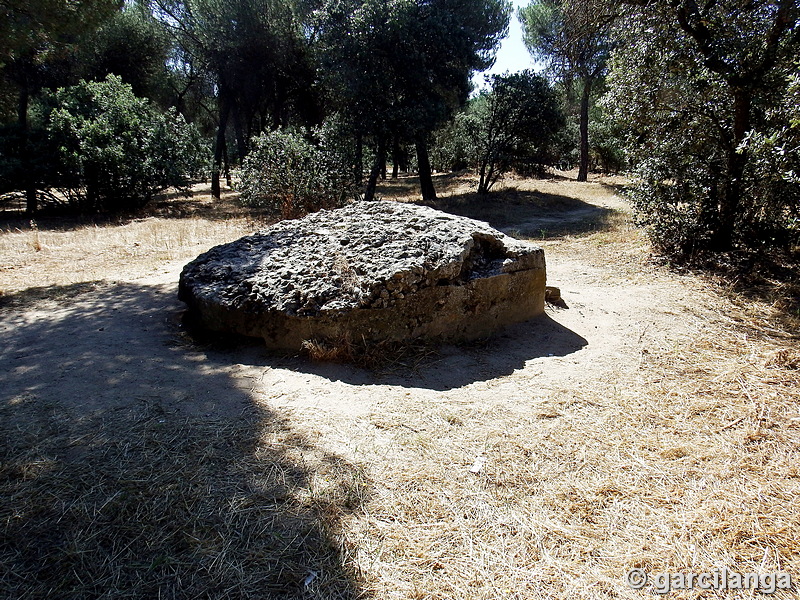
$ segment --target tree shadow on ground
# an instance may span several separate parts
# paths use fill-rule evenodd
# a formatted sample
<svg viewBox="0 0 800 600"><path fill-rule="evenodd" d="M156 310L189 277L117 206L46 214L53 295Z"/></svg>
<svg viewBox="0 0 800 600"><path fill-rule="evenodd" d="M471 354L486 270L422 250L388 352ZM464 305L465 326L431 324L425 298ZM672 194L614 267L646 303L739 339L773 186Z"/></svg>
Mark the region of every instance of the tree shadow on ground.
<svg viewBox="0 0 800 600"><path fill-rule="evenodd" d="M209 190L194 191L190 196L182 195L178 193L165 193L158 196L138 213L138 217L152 217L170 219L199 218L211 221L222 221L234 218L245 218L264 225L271 224L279 220L279 216L265 208L259 208L246 206L239 202L239 192L229 189L224 189L220 199L213 198Z"/></svg>
<svg viewBox="0 0 800 600"><path fill-rule="evenodd" d="M656 261L670 266L678 274L692 273L709 279L731 294L735 302L757 302L768 308L768 313L786 333L779 336L800 339L800 247L792 249L772 248L768 250L742 250L723 253L700 253L687 263L670 263L666 256L657 257ZM763 335L762 326L753 324L753 336Z"/></svg>
<svg viewBox="0 0 800 600"><path fill-rule="evenodd" d="M525 367L528 361L542 358L565 357L578 351L588 344L586 339L562 325L548 315L542 315L529 321L508 327L487 339L461 345L421 346L412 347L412 353L404 352L399 361L387 356L386 366L371 369L345 364L313 362L305 358L288 358L278 361L280 366L355 385L392 385L407 388L446 391L463 387L479 381L487 381L509 375Z"/></svg>
<svg viewBox="0 0 800 600"><path fill-rule="evenodd" d="M0 522L1 597L20 598L358 598L365 597L336 537L342 516L358 509L369 491L369 482L360 467L314 445L307 435L277 413L253 402L247 382L232 376L243 352L191 349L180 339L174 288L94 282L90 294L84 284L8 298L0 314L0 329L5 343L0 349ZM36 296L38 300L23 311L14 308Z"/></svg>
<svg viewBox="0 0 800 600"><path fill-rule="evenodd" d="M225 189L220 200L213 198L210 193L200 190L187 195L180 192L166 192L159 195L143 208L134 212L83 214L73 207L61 207L54 209L44 208L31 217L22 210L0 210L0 231L30 231L32 221L38 230L58 232L72 231L89 227L123 226L133 222L150 218L181 219L197 218L212 221L223 221L236 218L245 218L264 225L275 222L276 217L263 209L245 207L237 202L238 192Z"/></svg>
<svg viewBox="0 0 800 600"><path fill-rule="evenodd" d="M597 181L602 187L614 192L614 193L622 196L626 189L630 188L630 183L610 183L606 181Z"/></svg>
<svg viewBox="0 0 800 600"><path fill-rule="evenodd" d="M375 196L382 199L391 200L421 202L420 179L418 175L411 173L402 173L395 179L379 180ZM451 172L432 174L434 186L438 195L449 195L470 181L470 172L466 170Z"/></svg>
<svg viewBox="0 0 800 600"><path fill-rule="evenodd" d="M434 207L448 213L488 222L493 227L515 237L547 239L569 235L578 235L606 230L613 227L612 218L617 211L585 202L573 197L510 188L483 196L476 193L460 194L441 198L434 203Z"/></svg>
<svg viewBox="0 0 800 600"><path fill-rule="evenodd" d="M49 213L44 211L34 216L27 215L24 211L10 212L0 213L0 233L27 231L35 229L42 231L62 232L73 231L89 227L122 226L135 220L135 216L107 215L83 215L72 213Z"/></svg>

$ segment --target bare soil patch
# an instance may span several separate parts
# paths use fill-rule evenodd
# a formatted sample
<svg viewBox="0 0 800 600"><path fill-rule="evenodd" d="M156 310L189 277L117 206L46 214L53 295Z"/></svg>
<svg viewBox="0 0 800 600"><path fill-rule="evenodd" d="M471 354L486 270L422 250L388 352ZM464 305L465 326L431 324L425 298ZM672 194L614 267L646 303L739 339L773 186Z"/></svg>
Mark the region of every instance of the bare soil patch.
<svg viewBox="0 0 800 600"><path fill-rule="evenodd" d="M561 177L548 181L511 180L486 202L471 196L469 176L440 180L441 208L480 217L545 247L549 284L559 286L568 309L549 307L547 315L480 344L448 348L376 371L267 353L257 344L201 343L185 334L176 297L177 275L185 262L215 243L227 242L255 229L246 214L219 221L208 214L154 216L141 221L60 231L39 229L39 251L32 230L7 228L0 235L0 332L0 424L0 515L1 597L210 597L427 599L644 598L652 594L629 589L624 574L633 567L658 572L785 571L800 579L800 359L797 336L771 303L741 296L697 274L679 275L651 261L646 237L631 226L613 180L579 184ZM382 196L413 201L412 185L403 180L383 187ZM750 598L750 592L702 592L706 598ZM699 590L669 597L700 598Z"/></svg>

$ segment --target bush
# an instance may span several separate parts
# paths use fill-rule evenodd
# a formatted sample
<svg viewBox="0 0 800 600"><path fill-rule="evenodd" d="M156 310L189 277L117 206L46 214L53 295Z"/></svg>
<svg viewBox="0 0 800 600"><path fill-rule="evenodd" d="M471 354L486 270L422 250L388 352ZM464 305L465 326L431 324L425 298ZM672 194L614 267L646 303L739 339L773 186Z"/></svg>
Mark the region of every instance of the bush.
<svg viewBox="0 0 800 600"><path fill-rule="evenodd" d="M765 116L773 126L767 131L750 133L740 149L749 152L750 162L747 174L747 193L755 200L745 214L746 224L743 232L750 237L763 231L765 242L787 246L800 244L800 74L790 77L783 103L767 112Z"/></svg>
<svg viewBox="0 0 800 600"><path fill-rule="evenodd" d="M478 189L479 194L486 194L505 172L514 169L524 173L532 173L540 171L543 164L552 160L551 143L557 133L564 125L564 117L559 109L555 93L545 79L528 70L510 75L493 76L491 91L482 93L471 101L465 113L457 116L457 126L463 129L463 136L471 142L468 151L470 162L478 171L480 179Z"/></svg>
<svg viewBox="0 0 800 600"><path fill-rule="evenodd" d="M313 144L306 136L296 131L279 130L264 133L253 140L252 148L242 165L240 186L242 203L248 206L265 208L283 218L296 218L321 209L336 208L344 205L353 188L347 167L337 153L327 148L324 140Z"/></svg>
<svg viewBox="0 0 800 600"><path fill-rule="evenodd" d="M624 144L624 130L620 125L609 120L598 108L589 123L590 155L590 170L606 173L618 173L626 168L626 158Z"/></svg>
<svg viewBox="0 0 800 600"><path fill-rule="evenodd" d="M437 171L459 171L469 167L469 153L473 142L469 137L463 123L463 116L460 114L433 133L433 142L429 151L432 168Z"/></svg>
<svg viewBox="0 0 800 600"><path fill-rule="evenodd" d="M715 247L714 233L719 230L718 198L729 181L726 175L727 149L715 133L721 128L699 107L664 122L651 125L647 136L631 136L629 154L636 166L637 181L628 191L640 225L646 226L657 251L680 261L694 261ZM743 176L740 206L731 223L737 248L753 250L786 247L800 242L800 201L800 183L791 176L797 166L798 130L781 124L790 122L787 107L764 111L758 124L760 131L752 131L738 152L747 152L747 166ZM721 96L714 99L717 106L727 107L727 99Z"/></svg>
<svg viewBox="0 0 800 600"><path fill-rule="evenodd" d="M711 226L708 222L699 199L707 197L717 182L708 176L710 169L701 161L686 159L680 168L685 177L675 178L673 168L664 166L661 155L648 160L642 160L637 167L637 177L626 192L634 209L637 225L647 228L651 240L658 251L680 261L691 260L710 244Z"/></svg>
<svg viewBox="0 0 800 600"><path fill-rule="evenodd" d="M737 13L747 27L737 26L731 1L708 12L718 19L707 29L720 35L727 29L732 37L720 46L716 71L711 69L694 39L673 21L672 12L637 13L636 17L620 21L622 40L616 47L603 106L615 119L612 129L626 132L624 142L628 159L638 178L630 193L639 223L647 227L655 248L675 260L693 262L704 260L711 253L737 251L770 251L800 243L800 182L796 176L800 166L797 156L800 149L800 89L789 45L773 60L763 59L764 40L753 32L769 30L770 11L750 12L754 5ZM748 74L740 82L734 71ZM764 70L755 69L758 60L763 60Z"/></svg>
<svg viewBox="0 0 800 600"><path fill-rule="evenodd" d="M161 112L146 100L135 96L131 88L118 77L109 74L106 80L98 82L81 81L78 85L58 90L45 100L45 127L50 144L57 149L56 187L61 188L71 203L84 211L126 211L140 208L149 202L155 194L169 187L185 188L208 163L199 133L175 111Z"/></svg>

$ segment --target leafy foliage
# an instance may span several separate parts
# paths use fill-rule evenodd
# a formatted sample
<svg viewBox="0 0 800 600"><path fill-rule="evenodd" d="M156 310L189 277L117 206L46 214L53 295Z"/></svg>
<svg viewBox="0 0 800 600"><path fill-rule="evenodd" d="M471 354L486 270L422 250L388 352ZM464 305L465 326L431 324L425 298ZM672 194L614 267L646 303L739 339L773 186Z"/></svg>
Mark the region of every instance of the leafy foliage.
<svg viewBox="0 0 800 600"><path fill-rule="evenodd" d="M593 106L589 123L590 155L590 170L608 173L618 173L627 167L627 159L624 143L625 135L625 129L620 123L616 122L599 106Z"/></svg>
<svg viewBox="0 0 800 600"><path fill-rule="evenodd" d="M704 15L688 13L690 3L654 3L647 8L635 7L618 32L621 42L613 58L606 104L620 125L628 130L627 151L641 178L631 193L641 223L648 226L656 246L673 257L688 259L707 249L726 250L736 245L753 247L790 243L796 236L797 188L790 179L769 171L780 168L779 155L769 149L791 147L792 128L785 128L793 101L786 76L796 67L789 60L798 40L787 32L782 2L750 2L746 7L732 1L706 5Z"/></svg>
<svg viewBox="0 0 800 600"><path fill-rule="evenodd" d="M507 30L510 13L510 4L503 0L327 0L315 14L313 29L318 37L317 46L331 105L349 119L357 130L373 142L379 162L390 138L400 137L403 143L416 143L423 196L429 200L436 197L426 168L428 136L466 102L471 89L470 76L473 71L490 67L493 52ZM377 177L377 170L373 167L371 182Z"/></svg>
<svg viewBox="0 0 800 600"><path fill-rule="evenodd" d="M765 231L770 235L762 241L777 242L782 245L790 243L800 243L800 72L789 78L786 93L781 104L766 112L764 116L770 127L760 131L751 131L741 146L741 151L747 151L750 157L748 168L748 194L753 197L752 212L744 216L750 225L749 233L756 234Z"/></svg>
<svg viewBox="0 0 800 600"><path fill-rule="evenodd" d="M264 133L253 140L253 148L243 163L241 173L241 201L248 206L262 207L284 218L296 218L315 211L343 206L352 191L352 183L342 159L331 146L326 147L325 131L316 131L322 137L317 144L311 142L305 134L291 130L279 130Z"/></svg>
<svg viewBox="0 0 800 600"><path fill-rule="evenodd" d="M465 118L464 111L469 110L469 104L463 110L458 113L450 120L433 133L430 157L433 168L439 171L459 171L470 167L470 155L475 141L470 138L465 126Z"/></svg>
<svg viewBox="0 0 800 600"><path fill-rule="evenodd" d="M610 3L605 0L535 0L518 12L523 26L523 39L530 52L538 59L548 64L552 71L560 76L597 77L604 71L611 49L611 26L616 15Z"/></svg>
<svg viewBox="0 0 800 600"><path fill-rule="evenodd" d="M48 100L50 107L46 115L46 128L50 145L57 149L57 187L63 189L70 202L84 211L120 211L137 209L149 202L157 192L170 186L181 187L189 184L190 176L199 172L207 163L199 134L175 112L161 113L146 100L135 96L129 86L116 76L110 76L100 82L82 82L78 85L57 90Z"/></svg>
<svg viewBox="0 0 800 600"><path fill-rule="evenodd" d="M554 135L564 124L564 119L558 107L556 95L544 78L527 71L519 73L493 77L492 91L483 93L473 100L468 109L460 118L465 137L470 140L469 157L472 164L479 172L478 193L486 194L504 173L513 168L531 170L549 161L546 152Z"/></svg>
<svg viewBox="0 0 800 600"><path fill-rule="evenodd" d="M551 73L563 81L566 103L571 112L576 112L578 120L578 147L579 181L587 181L590 158L590 108L593 86L604 76L612 45L612 26L618 14L613 4L607 0L535 0L518 12L523 25L524 41L533 56L547 64ZM576 102L575 86L579 88L580 101Z"/></svg>
<svg viewBox="0 0 800 600"><path fill-rule="evenodd" d="M59 54L69 50L69 45L112 15L123 4L117 0L4 0L0 6L0 69L25 60L32 66L45 64L49 60L57 58Z"/></svg>
<svg viewBox="0 0 800 600"><path fill-rule="evenodd" d="M68 85L77 79L74 75L76 68L75 49L102 23L112 16L121 5L120 0L8 0L0 3L0 115L7 124L10 118L11 95L15 96L16 131L13 135L16 139L12 144L18 157L21 175L17 185L26 191L28 212L35 213L37 206L36 175L39 162L46 161L50 157L35 154L38 149L33 146L28 125L28 114L31 101L43 88Z"/></svg>
<svg viewBox="0 0 800 600"><path fill-rule="evenodd" d="M237 116L237 141L242 151L252 136L264 127L281 125L291 115L302 121L315 109L306 105L314 102L307 97L313 89L313 71L308 61L307 40L303 38L298 3L290 0L153 0L157 15L173 34L182 59L213 79L219 104L228 106Z"/></svg>
<svg viewBox="0 0 800 600"><path fill-rule="evenodd" d="M166 64L171 52L170 39L165 30L144 4L128 4L100 27L82 47L79 53L80 66L79 70L85 80L101 80L110 74L119 75L123 81L131 86L134 94L165 105L170 74Z"/></svg>
<svg viewBox="0 0 800 600"><path fill-rule="evenodd" d="M309 41L306 37L302 19L309 7L296 0L151 0L161 21L173 32L181 65L189 71L188 83L210 84L217 130L212 173L212 194L220 197L220 171L229 154L241 160L249 150L249 140L263 130L290 124L313 124L321 121L315 81L315 69L310 60ZM236 143L233 149L228 148L228 125L232 124Z"/></svg>

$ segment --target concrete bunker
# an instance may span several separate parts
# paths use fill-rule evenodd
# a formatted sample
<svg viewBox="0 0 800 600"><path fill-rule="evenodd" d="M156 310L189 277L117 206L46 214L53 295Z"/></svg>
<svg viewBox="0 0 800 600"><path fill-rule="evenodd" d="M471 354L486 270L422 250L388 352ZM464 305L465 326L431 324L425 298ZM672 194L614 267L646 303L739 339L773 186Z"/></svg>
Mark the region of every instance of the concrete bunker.
<svg viewBox="0 0 800 600"><path fill-rule="evenodd" d="M543 249L529 243L518 241L478 221L411 204L381 201L355 203L341 209L314 213L298 220L282 221L265 230L212 249L187 264L180 277L179 295L203 326L212 330L263 338L270 349L299 350L305 340L357 339L372 342L420 339L462 341L486 337L505 326L535 317L543 312L546 274Z"/></svg>

